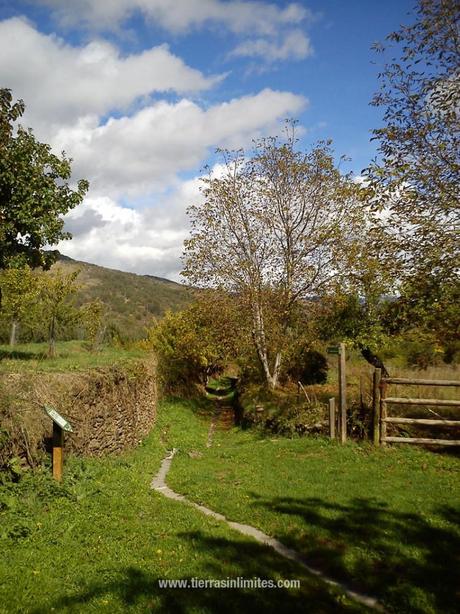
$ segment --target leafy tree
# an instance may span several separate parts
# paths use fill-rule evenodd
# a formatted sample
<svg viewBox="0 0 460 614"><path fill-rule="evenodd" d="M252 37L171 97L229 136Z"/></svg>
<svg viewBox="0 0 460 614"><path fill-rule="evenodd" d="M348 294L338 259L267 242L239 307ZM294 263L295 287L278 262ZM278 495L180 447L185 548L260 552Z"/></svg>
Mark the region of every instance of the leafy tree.
<svg viewBox="0 0 460 614"><path fill-rule="evenodd" d="M411 334L416 329L420 337L433 338L438 346L444 349L444 361L448 363L454 362L457 356L460 356L460 319L459 315L460 295L460 285L453 280L441 282L436 274L427 274L421 279L409 279L402 288L401 294L398 299L387 304L382 316L384 324L392 334Z"/></svg>
<svg viewBox="0 0 460 614"><path fill-rule="evenodd" d="M355 243L350 249L349 268L347 277L331 287L331 293L323 300L318 319L318 326L321 337L328 340L346 340L356 349L360 351L363 358L373 366L381 368L384 375L389 374L381 358L381 352L388 343L388 327L384 321L384 316L388 302L400 290L398 276L398 260L388 263L381 260L379 256L372 253L374 248L369 240L363 240Z"/></svg>
<svg viewBox="0 0 460 614"><path fill-rule="evenodd" d="M328 143L320 143L310 152L298 151L294 127L288 126L285 139L269 138L257 141L252 157L248 158L243 151L231 152L223 151L223 172L217 176L211 174L203 180L202 191L204 203L188 208L192 224L191 238L185 242L185 265L183 274L194 285L216 289L240 297L246 304L251 320L253 341L268 387L272 389L277 385L281 368L283 351L292 326L293 314L299 301L322 293L331 281L343 275L348 267L349 247L355 241L362 226L363 208L358 196L358 187L335 166Z"/></svg>
<svg viewBox="0 0 460 614"><path fill-rule="evenodd" d="M37 141L31 130L15 124L24 112L24 104L22 99L14 103L10 89L0 89L0 269L28 264L33 267L43 266L48 269L57 256L54 252L42 250L45 246L55 244L63 239L70 238L69 233L63 231L63 220L61 216L82 202L84 196L88 188L88 182L84 180L79 181L76 189L72 189L69 184L71 173L71 161L64 154L60 157L52 153L49 145Z"/></svg>
<svg viewBox="0 0 460 614"><path fill-rule="evenodd" d="M380 158L366 170L371 183L376 210L385 209L385 233L379 249L387 248L387 254L392 259L396 257L410 275L419 272L421 278L426 273L435 273L444 279L458 275L458 241L456 235L459 219L460 151L460 5L457 0L418 0L415 22L390 34L386 40L386 45L376 45L377 51L384 52L389 46L394 55L380 74L381 89L374 97L372 104L385 110L382 128L374 129L374 138L378 140Z"/></svg>
<svg viewBox="0 0 460 614"><path fill-rule="evenodd" d="M71 302L71 297L79 290L76 281L80 271L75 271L69 274L65 274L59 271L54 273L41 276L40 293L41 314L42 320L47 327L48 335L48 356L52 358L56 353L56 340L60 328L63 328L75 323L80 320L80 313Z"/></svg>
<svg viewBox="0 0 460 614"><path fill-rule="evenodd" d="M97 350L103 341L107 325L106 321L107 315L107 309L103 302L99 299L95 300L85 304L80 308L80 316L86 332L87 339L89 343L89 349L93 351Z"/></svg>
<svg viewBox="0 0 460 614"><path fill-rule="evenodd" d="M183 311L175 313L167 312L160 322L150 330L148 342L154 349L158 357L158 368L160 377L166 390L175 392L179 391L189 393L197 383L205 384L209 376L222 368L225 361L224 351L214 335L215 328L210 327L205 314L201 312L199 305L195 303Z"/></svg>
<svg viewBox="0 0 460 614"><path fill-rule="evenodd" d="M33 274L30 267L26 266L22 268L12 268L0 271L0 285L3 291L3 299L1 316L9 322L10 326L10 347L16 344L18 325L31 321L36 311L39 287L39 282L37 276Z"/></svg>

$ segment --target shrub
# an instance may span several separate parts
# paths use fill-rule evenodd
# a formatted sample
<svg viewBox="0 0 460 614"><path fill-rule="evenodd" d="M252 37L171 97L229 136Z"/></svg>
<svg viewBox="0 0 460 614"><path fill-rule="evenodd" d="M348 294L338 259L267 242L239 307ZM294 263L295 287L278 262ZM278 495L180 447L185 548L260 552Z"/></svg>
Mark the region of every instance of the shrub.
<svg viewBox="0 0 460 614"><path fill-rule="evenodd" d="M158 374L164 392L171 393L192 394L197 384L205 385L208 377L221 371L224 363L223 356L213 336L212 330L207 325L197 305L193 305L185 310L177 313L168 312L165 316L155 327L150 330L146 344L151 346L156 352L158 360Z"/></svg>
<svg viewBox="0 0 460 614"><path fill-rule="evenodd" d="M290 357L287 372L288 376L295 381L301 381L304 385L323 384L327 382L328 363L327 359L322 353L307 346L303 346Z"/></svg>
<svg viewBox="0 0 460 614"><path fill-rule="evenodd" d="M412 331L405 336L404 347L404 351L408 366L424 369L440 363L443 356L443 350L433 335L419 330L417 331Z"/></svg>

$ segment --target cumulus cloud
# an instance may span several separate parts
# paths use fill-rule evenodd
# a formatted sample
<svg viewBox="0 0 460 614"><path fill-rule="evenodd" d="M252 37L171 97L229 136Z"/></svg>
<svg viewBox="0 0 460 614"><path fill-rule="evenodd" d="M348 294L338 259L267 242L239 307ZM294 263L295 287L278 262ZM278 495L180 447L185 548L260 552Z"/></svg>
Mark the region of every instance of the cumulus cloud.
<svg viewBox="0 0 460 614"><path fill-rule="evenodd" d="M74 236L73 240L62 242L57 248L74 258L124 270L178 279L183 240L189 233L186 207L199 199L198 178L183 181L183 173L196 173L214 148L248 146L253 138L278 132L280 118L299 115L308 103L306 97L269 89L209 106L192 99L192 95L215 86L223 77L206 75L188 65L165 45L156 46L135 54L125 55L113 44L97 36L85 44L75 45L54 34L43 34L23 18L13 18L0 22L0 86L12 88L14 96L25 99L26 111L22 124L33 127L39 139L50 143L56 152L64 150L73 158L74 177L90 179L91 188L84 204L66 215L66 227ZM255 35L262 41L271 41L276 47L264 48L265 43L254 41L254 47L240 47L238 54L252 57L269 56L276 61L310 54L309 41L293 25L308 18L308 12L296 3L281 9L275 3L210 0L129 0L56 2L50 0L62 19L76 22L79 16L99 20L100 28L119 25L136 8L168 30L180 32L209 23L219 24L242 36ZM182 99L154 100L151 93L178 93Z"/></svg>
<svg viewBox="0 0 460 614"><path fill-rule="evenodd" d="M286 92L280 92L266 89L255 95L249 95L204 109L192 101L184 99L175 104L162 101L143 109L130 117L112 118L99 127L97 117L85 118L72 128L64 128L57 133L54 140L55 149L66 149L74 159L74 175L90 179L92 193L117 197L128 195L132 197L163 189L174 182L179 173L196 168L206 158L210 148L218 146L237 147L248 144L253 138L274 130L278 119L297 114L306 106L306 98Z"/></svg>
<svg viewBox="0 0 460 614"><path fill-rule="evenodd" d="M113 0L101 2L100 0L76 0L66 3L61 0L35 0L50 7L59 23L65 26L82 26L94 31L119 30L129 17L139 12L148 23L155 25L175 34L185 34L191 30L206 27L217 27L224 28L240 37L251 37L237 45L232 55L242 57L262 57L266 63L291 59L302 59L308 57L312 51L310 40L299 28L309 22L315 21L318 16L301 3L293 2L283 7L272 1L256 0Z"/></svg>
<svg viewBox="0 0 460 614"><path fill-rule="evenodd" d="M77 209L77 214L69 217L66 221L65 226L65 230L71 233L74 237L88 234L91 230L105 226L106 222L103 218L101 214L90 208L80 208Z"/></svg>
<svg viewBox="0 0 460 614"><path fill-rule="evenodd" d="M69 213L65 219L65 228L71 231L84 229L84 232L76 232L72 240L62 242L57 246L61 252L75 259L97 263L104 266L142 274L153 274L175 280L180 281L182 245L189 232L189 226L186 211L187 206L198 203L201 197L199 190L199 177L183 182L169 196L156 198L147 206L140 210L128 209L109 197L88 197L83 205ZM88 227L85 223L92 219L96 219L98 224Z"/></svg>
<svg viewBox="0 0 460 614"><path fill-rule="evenodd" d="M183 33L191 29L217 23L235 33L256 33L266 35L273 34L281 27L298 23L312 16L310 11L300 3L291 3L281 9L275 2L244 0L112 0L108 1L94 0L73 0L67 3L60 0L36 0L36 3L50 6L60 23L66 26L71 26L81 24L94 29L116 28L137 11L156 24L174 33Z"/></svg>
<svg viewBox="0 0 460 614"><path fill-rule="evenodd" d="M267 38L260 38L252 40L247 40L239 44L230 54L230 56L260 58L266 63L269 63L286 60L290 58L300 60L312 55L313 51L310 41L306 34L300 30L296 29L288 32L279 40Z"/></svg>
<svg viewBox="0 0 460 614"><path fill-rule="evenodd" d="M28 113L35 125L51 134L51 126L73 122L80 117L90 115L102 115L114 110L125 108L138 97L157 92L173 91L183 93L200 91L212 87L220 77L205 77L201 72L186 65L182 60L171 53L166 45L150 48L138 54L123 56L115 46L103 40L95 40L83 46L73 46L54 35L43 35L21 18L14 18L0 22L0 77L2 85L10 87L16 95L24 98L28 106Z"/></svg>

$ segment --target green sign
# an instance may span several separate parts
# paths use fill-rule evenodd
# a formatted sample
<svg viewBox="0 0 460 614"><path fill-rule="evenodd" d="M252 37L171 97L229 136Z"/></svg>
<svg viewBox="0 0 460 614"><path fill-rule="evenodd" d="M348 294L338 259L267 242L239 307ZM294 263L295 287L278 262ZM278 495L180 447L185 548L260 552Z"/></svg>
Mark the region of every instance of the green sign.
<svg viewBox="0 0 460 614"><path fill-rule="evenodd" d="M44 408L49 417L59 426L65 431L70 432L74 432L69 422L62 416L53 408L46 405Z"/></svg>
<svg viewBox="0 0 460 614"><path fill-rule="evenodd" d="M327 353L329 354L333 354L338 355L340 352L340 350L338 346L331 346L327 348Z"/></svg>

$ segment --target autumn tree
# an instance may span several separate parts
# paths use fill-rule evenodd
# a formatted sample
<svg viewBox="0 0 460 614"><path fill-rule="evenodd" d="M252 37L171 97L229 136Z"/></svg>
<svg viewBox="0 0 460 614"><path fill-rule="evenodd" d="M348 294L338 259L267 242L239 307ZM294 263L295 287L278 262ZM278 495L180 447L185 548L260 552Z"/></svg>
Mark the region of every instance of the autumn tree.
<svg viewBox="0 0 460 614"><path fill-rule="evenodd" d="M388 35L385 45L376 45L377 51L391 55L380 75L380 89L371 103L384 110L383 126L373 131L377 141L379 157L367 170L375 208L385 213L381 216L385 233L380 237L379 250L391 259L398 258L402 275L434 273L442 280L458 276L459 254L458 244L460 165L460 3L456 0L419 0L414 22Z"/></svg>
<svg viewBox="0 0 460 614"><path fill-rule="evenodd" d="M90 351L94 351L98 350L104 338L107 325L107 306L99 299L83 304L80 310L80 318L86 333L86 338L88 342Z"/></svg>
<svg viewBox="0 0 460 614"><path fill-rule="evenodd" d="M359 188L335 166L329 143L321 143L308 152L299 151L294 126L288 123L284 139L266 138L257 142L250 158L242 151L222 151L222 171L210 174L202 180L203 203L188 208L191 224L191 237L185 242L184 267L183 274L192 285L211 288L238 296L245 302L251 318L253 343L269 388L275 388L279 379L285 341L289 335L294 311L299 301L321 294L332 280L337 279L346 272L349 247L357 239L363 224L363 207L358 196ZM270 345L267 340L274 328L276 332Z"/></svg>
<svg viewBox="0 0 460 614"><path fill-rule="evenodd" d="M16 123L25 111L22 99L14 103L10 89L0 89L0 269L11 267L20 267L26 265L48 268L56 258L56 253L42 248L58 243L60 240L70 238L70 234L63 231L63 215L82 202L88 187L87 181L80 180L75 189L70 186L71 172L71 160L66 157L64 153L60 156L53 154L49 145L39 142L30 129L26 129Z"/></svg>
<svg viewBox="0 0 460 614"><path fill-rule="evenodd" d="M32 321L37 309L37 303L39 291L39 281L38 276L34 275L30 267L26 266L21 268L11 268L0 271L0 284L3 294L2 309L1 313L2 319L7 320L10 326L10 347L16 346L18 328L20 324L29 323Z"/></svg>
<svg viewBox="0 0 460 614"><path fill-rule="evenodd" d="M190 393L196 384L206 384L208 377L217 372L223 367L225 358L225 347L218 335L218 328L210 324L207 312L201 309L201 305L195 302L183 310L175 313L168 311L162 319L149 332L148 343L155 351L158 357L158 368L160 379L165 390L172 392Z"/></svg>
<svg viewBox="0 0 460 614"><path fill-rule="evenodd" d="M75 271L68 274L58 271L51 274L45 274L40 277L40 294L39 299L41 307L41 317L43 322L46 326L48 334L48 356L52 358L56 353L56 342L59 329L66 327L79 321L80 314L71 301L78 289L76 281L80 271Z"/></svg>

